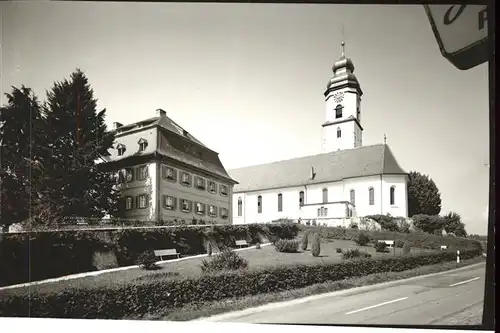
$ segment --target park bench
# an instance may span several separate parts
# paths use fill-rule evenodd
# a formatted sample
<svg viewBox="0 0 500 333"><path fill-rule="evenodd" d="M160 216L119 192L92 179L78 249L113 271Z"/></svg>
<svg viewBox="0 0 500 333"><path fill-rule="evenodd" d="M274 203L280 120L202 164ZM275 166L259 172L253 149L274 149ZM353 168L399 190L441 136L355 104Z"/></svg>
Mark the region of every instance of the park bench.
<svg viewBox="0 0 500 333"><path fill-rule="evenodd" d="M441 245L440 249L441 247L441 250L443 250L447 249L447 246L445 245Z"/></svg>
<svg viewBox="0 0 500 333"><path fill-rule="evenodd" d="M249 245L246 240L236 240L236 242L235 242L238 247L239 245L240 249L242 246L249 246Z"/></svg>
<svg viewBox="0 0 500 333"><path fill-rule="evenodd" d="M163 260L163 257L168 256L177 256L178 259L180 257L180 253L178 253L176 249L163 249L161 250L154 250L154 254L156 257L160 257L160 260Z"/></svg>
<svg viewBox="0 0 500 333"><path fill-rule="evenodd" d="M392 240L380 240L378 241L384 243L390 248L392 248L394 245L394 241Z"/></svg>

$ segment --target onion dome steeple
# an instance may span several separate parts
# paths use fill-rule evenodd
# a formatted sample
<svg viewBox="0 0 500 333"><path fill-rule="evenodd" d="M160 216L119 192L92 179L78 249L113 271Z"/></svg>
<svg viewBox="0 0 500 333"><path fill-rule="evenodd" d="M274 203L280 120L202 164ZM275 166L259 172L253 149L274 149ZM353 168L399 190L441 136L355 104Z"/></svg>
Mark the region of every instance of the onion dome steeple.
<svg viewBox="0 0 500 333"><path fill-rule="evenodd" d="M360 95L363 95L358 81L356 77L353 73L355 68L353 63L351 59L346 57L345 52L345 43L346 42L342 41L341 46L341 54L340 58L336 61L332 67L333 77L329 80L325 94L325 96L332 90L336 90L346 86L355 88L359 91Z"/></svg>

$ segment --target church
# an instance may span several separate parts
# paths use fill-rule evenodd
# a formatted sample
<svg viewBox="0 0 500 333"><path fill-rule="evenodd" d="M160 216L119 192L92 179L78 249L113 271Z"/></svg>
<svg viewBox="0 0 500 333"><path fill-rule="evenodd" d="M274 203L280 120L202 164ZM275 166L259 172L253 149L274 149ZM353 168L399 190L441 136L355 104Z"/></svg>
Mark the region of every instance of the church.
<svg viewBox="0 0 500 333"><path fill-rule="evenodd" d="M362 90L354 72L354 63L345 56L344 43L342 43L342 55L333 65L333 76L329 81L324 93L326 106L325 121L321 124L322 136L322 153L318 155L308 156L265 164L227 170L230 177L239 183L234 185L232 202L233 224L263 223L281 219L289 219L315 222L319 225L338 226L348 227L358 222L360 217L378 214L408 217L408 204L407 187L408 175L399 165L387 143L363 146L363 133L361 104Z"/></svg>

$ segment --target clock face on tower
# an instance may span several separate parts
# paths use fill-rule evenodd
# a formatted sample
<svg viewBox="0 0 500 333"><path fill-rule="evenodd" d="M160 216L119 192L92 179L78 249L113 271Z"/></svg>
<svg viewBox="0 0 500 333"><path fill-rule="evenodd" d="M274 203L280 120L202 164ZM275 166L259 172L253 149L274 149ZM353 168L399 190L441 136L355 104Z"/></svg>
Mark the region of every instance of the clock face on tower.
<svg viewBox="0 0 500 333"><path fill-rule="evenodd" d="M344 97L344 93L340 91L341 92L336 92L333 96L335 102L338 103L342 102Z"/></svg>

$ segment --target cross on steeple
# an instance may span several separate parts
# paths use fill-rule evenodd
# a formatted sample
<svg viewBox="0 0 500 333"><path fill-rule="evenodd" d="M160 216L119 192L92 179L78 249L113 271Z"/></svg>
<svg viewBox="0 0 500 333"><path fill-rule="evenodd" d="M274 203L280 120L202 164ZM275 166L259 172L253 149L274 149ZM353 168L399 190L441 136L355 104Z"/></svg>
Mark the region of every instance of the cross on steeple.
<svg viewBox="0 0 500 333"><path fill-rule="evenodd" d="M387 140L386 134L384 134L384 146L386 144Z"/></svg>
<svg viewBox="0 0 500 333"><path fill-rule="evenodd" d="M342 51L341 56L344 57L345 57L345 37L344 26L342 23L341 30L342 36L341 49L341 53Z"/></svg>

